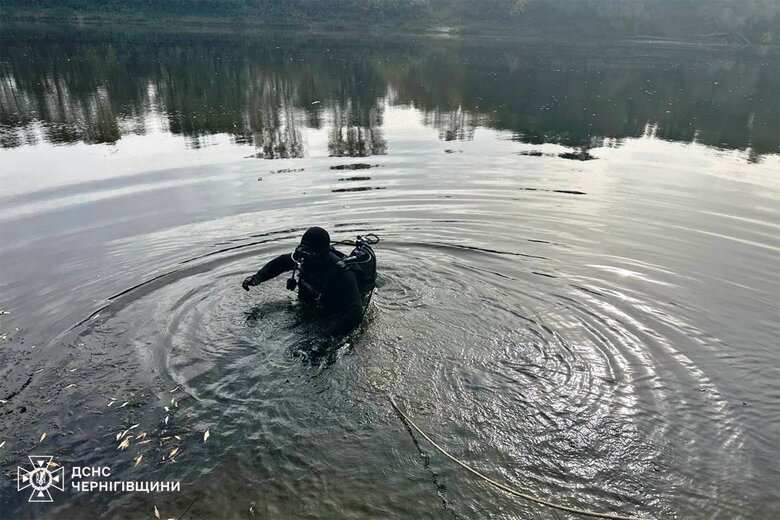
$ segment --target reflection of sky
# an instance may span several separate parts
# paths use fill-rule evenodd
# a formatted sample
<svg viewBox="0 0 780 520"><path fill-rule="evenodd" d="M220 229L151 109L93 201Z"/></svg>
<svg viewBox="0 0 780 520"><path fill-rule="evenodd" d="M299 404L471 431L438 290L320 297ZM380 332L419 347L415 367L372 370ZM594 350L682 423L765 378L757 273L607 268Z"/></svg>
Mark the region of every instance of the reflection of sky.
<svg viewBox="0 0 780 520"><path fill-rule="evenodd" d="M150 112L145 119L146 134L128 134L114 144L87 145L81 142L68 145L55 145L41 139L35 146L0 149L0 179L5 197L50 187L175 168L199 167L240 160L259 161L250 157L257 152L253 145L236 143L234 138L227 134L204 135L199 148L192 147L188 138L168 133L164 116ZM697 144L667 142L648 134L642 138L622 140L620 147L604 146L590 151L598 160L585 162L563 161L568 169L619 173L638 163L667 171L688 171L692 169L712 175L776 187L780 184L780 155L764 156L759 164L747 164L747 152L718 150ZM387 153L393 157L405 157L419 161L421 165L440 165L452 160L463 161L465 151L490 160L482 163L482 168L489 169L500 163L522 162L514 153L525 151L543 152L543 157L523 157L530 163L541 161L554 165L559 160L554 156L569 149L555 144L532 145L511 141L511 134L477 127L471 140L441 141L437 130L425 124L426 114L411 107L385 104L381 129L387 142ZM329 127L325 125L320 129L300 126L306 159L283 159L257 163L260 171L300 167L310 160L328 158ZM360 162L383 162L380 156L353 159ZM352 160L332 158L334 163ZM35 133L42 133L40 126L35 126ZM443 149L451 153L442 155Z"/></svg>

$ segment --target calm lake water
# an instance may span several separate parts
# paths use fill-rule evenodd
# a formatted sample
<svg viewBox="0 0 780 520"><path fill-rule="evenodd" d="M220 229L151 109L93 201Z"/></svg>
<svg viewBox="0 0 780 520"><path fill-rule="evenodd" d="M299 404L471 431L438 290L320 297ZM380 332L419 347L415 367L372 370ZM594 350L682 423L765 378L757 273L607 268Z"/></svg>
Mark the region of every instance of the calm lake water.
<svg viewBox="0 0 780 520"><path fill-rule="evenodd" d="M780 359L780 60L776 48L722 48L646 43L591 43L299 34L225 35L125 30L5 27L0 38L0 310L0 465L0 518L153 518L155 505L163 518L575 518L509 497L451 463L405 426L384 397L391 394L422 428L457 456L499 481L571 506L653 518L776 518L780 511ZM363 328L324 356L310 353L320 334L279 279L245 293L238 284L273 256L290 250L309 225L323 225L337 240L377 232L380 279ZM29 491L16 492L16 472L30 454L52 454L63 466L109 466L112 481L181 481L178 494L55 492L52 504L28 504ZM135 424L126 450L117 438Z"/></svg>

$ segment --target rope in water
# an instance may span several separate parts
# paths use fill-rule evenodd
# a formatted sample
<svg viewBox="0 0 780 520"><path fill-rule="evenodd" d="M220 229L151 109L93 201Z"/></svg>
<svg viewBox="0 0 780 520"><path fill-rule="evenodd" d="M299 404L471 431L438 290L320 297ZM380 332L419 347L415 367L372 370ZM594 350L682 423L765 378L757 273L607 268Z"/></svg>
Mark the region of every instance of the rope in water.
<svg viewBox="0 0 780 520"><path fill-rule="evenodd" d="M521 492L498 482L488 477L456 458L435 442L412 421L396 404L392 398L388 396L391 405L404 421L409 425L431 444L436 449L445 456L468 471L502 490L508 493L522 498L526 500L552 508L580 515L615 520L644 520L638 517L630 517L607 513L579 509L558 504Z"/></svg>

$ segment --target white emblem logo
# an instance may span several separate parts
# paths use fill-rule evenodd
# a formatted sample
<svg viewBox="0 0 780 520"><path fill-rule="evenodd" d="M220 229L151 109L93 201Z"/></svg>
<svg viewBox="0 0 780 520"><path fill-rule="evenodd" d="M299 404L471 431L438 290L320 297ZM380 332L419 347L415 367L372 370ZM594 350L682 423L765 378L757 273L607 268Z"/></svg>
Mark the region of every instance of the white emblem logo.
<svg viewBox="0 0 780 520"><path fill-rule="evenodd" d="M32 488L32 492L28 502L52 502L53 500L49 490L50 486L64 492L64 485L65 473L63 467L59 467L57 463L53 461L53 456L27 456L32 465L31 471L21 467L17 467L17 476L18 492L28 488ZM57 468L53 470L49 468Z"/></svg>

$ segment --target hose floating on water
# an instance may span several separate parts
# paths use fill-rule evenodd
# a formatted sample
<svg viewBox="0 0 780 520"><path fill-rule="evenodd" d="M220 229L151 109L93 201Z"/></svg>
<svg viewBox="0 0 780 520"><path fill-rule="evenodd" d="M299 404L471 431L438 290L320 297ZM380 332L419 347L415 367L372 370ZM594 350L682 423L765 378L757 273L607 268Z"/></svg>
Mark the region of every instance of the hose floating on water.
<svg viewBox="0 0 780 520"><path fill-rule="evenodd" d="M456 458L435 442L424 432L399 408L391 397L387 396L390 403L403 420L429 442L432 446L446 457L470 472L498 488L512 495L517 496L526 500L552 508L584 516L616 520L649 520L648 518L632 517L623 516L615 514L584 510L554 503L516 490L492 479L488 477Z"/></svg>

